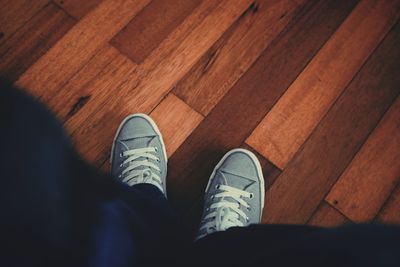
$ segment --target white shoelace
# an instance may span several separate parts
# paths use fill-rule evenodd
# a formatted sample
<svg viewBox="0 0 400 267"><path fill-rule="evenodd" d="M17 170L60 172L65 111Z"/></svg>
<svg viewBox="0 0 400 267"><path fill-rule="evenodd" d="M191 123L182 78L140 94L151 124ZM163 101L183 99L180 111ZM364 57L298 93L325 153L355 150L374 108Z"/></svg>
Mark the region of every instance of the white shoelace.
<svg viewBox="0 0 400 267"><path fill-rule="evenodd" d="M148 147L136 149L128 150L120 154L120 157L127 157L120 165L121 168L125 167L122 171L119 177L122 181L130 186L141 183L147 183L152 184L158 187L162 192L164 191L162 185L163 183L159 175L161 172L160 168L155 164L148 159L151 159L158 162L161 160L153 153L157 153L158 151L156 147Z"/></svg>
<svg viewBox="0 0 400 267"><path fill-rule="evenodd" d="M242 206L249 210L251 206L243 198L252 198L253 194L230 186L224 185L219 185L215 188L222 191L210 197L213 199L218 198L223 198L220 200L216 201L209 206L206 210L206 212L210 212L204 216L204 221L211 219L210 221L206 223L200 228L200 232L206 229L206 233L201 235L196 239L199 239L208 234L212 233L216 231L222 231L226 230L231 227L240 226L245 226L241 220L248 222L249 220L248 216L242 211L240 207ZM234 199L232 200L226 198L228 198ZM209 211L214 210L211 212Z"/></svg>

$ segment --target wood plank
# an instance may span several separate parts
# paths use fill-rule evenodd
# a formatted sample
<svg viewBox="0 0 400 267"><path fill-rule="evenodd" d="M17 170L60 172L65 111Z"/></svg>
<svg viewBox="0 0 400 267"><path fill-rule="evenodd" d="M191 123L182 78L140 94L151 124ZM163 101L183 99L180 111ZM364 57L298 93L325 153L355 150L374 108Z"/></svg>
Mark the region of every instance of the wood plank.
<svg viewBox="0 0 400 267"><path fill-rule="evenodd" d="M206 116L225 94L247 70L251 66L261 53L283 29L293 17L295 10L300 6L292 1L269 0L261 1L256 2L248 10L216 43L200 60L192 69L175 87L173 92L196 110Z"/></svg>
<svg viewBox="0 0 400 267"><path fill-rule="evenodd" d="M165 37L169 34L199 5L200 0L193 0L189 1L183 0L153 0L150 4L145 7L126 27L113 38L111 42L116 48L135 62L139 64L160 44Z"/></svg>
<svg viewBox="0 0 400 267"><path fill-rule="evenodd" d="M53 0L54 4L55 3L73 17L78 20L82 18L88 13L98 6L102 0L83 0L85 1L79 0Z"/></svg>
<svg viewBox="0 0 400 267"><path fill-rule="evenodd" d="M17 85L28 90L33 95L41 98L44 102L53 97L55 93L78 71L119 31L129 22L131 18L147 4L150 0L105 0L94 10L77 23L67 34L29 69L21 77L17 82Z"/></svg>
<svg viewBox="0 0 400 267"><path fill-rule="evenodd" d="M334 227L339 226L350 223L351 221L333 207L324 201L323 201L311 218L307 224L315 226L324 227Z"/></svg>
<svg viewBox="0 0 400 267"><path fill-rule="evenodd" d="M16 81L21 74L25 71L37 60L43 55L74 25L75 21L56 6L52 4L49 4L42 9L10 38L5 42L0 45L0 76L12 82Z"/></svg>
<svg viewBox="0 0 400 267"><path fill-rule="evenodd" d="M197 126L203 119L203 116L196 112L180 99L171 93L152 111L150 115L154 120L162 133L168 156L171 156Z"/></svg>
<svg viewBox="0 0 400 267"><path fill-rule="evenodd" d="M59 92L52 98L47 101L48 106L58 117L63 122L64 122L77 113L91 98L93 94L97 94L97 91L115 77L115 73L112 75L108 75L110 67L112 69L118 66L124 66L129 69L137 67L117 51L113 46L106 44L81 70L76 73ZM95 80L99 80L99 82L94 83ZM124 77L118 76L120 78Z"/></svg>
<svg viewBox="0 0 400 267"><path fill-rule="evenodd" d="M104 101L102 108L110 112L118 112L121 107L120 105L115 105L114 109L108 109L109 103L113 103L115 101L118 94L118 90L119 88L114 85L121 85L121 82L126 82L127 78L137 69L137 65L123 55L118 52L117 57L110 62L96 77L85 84L78 80L76 84L79 85L74 88L82 88L84 91L75 89L75 99L80 99L90 95L90 98L85 101L85 105L82 106L75 112L66 117L65 127L71 134L75 143L82 155L86 156L87 143L88 145L94 136L90 132L94 126L103 128L100 131L110 131L109 126L106 122L100 122L100 125L92 125L86 122L88 114L96 113L97 106L91 104L98 101L99 99ZM95 147L95 151L104 149L104 145L111 147L112 136L106 144L97 142L94 142L100 147ZM78 135L81 139L77 139L76 130L84 125L86 126ZM96 166L106 159L104 159L92 161ZM118 126L122 120L113 122ZM115 90L109 90L109 88L113 88ZM83 144L78 143L83 141ZM107 157L109 156L107 151Z"/></svg>
<svg viewBox="0 0 400 267"><path fill-rule="evenodd" d="M144 79L146 74L157 67L160 62L160 59L167 58L174 52L179 44L183 42L188 35L217 7L219 1L203 1L201 5L159 45L155 51L136 69L137 65L132 62L124 64L115 64L111 62L101 76L98 75L91 79L90 84L86 85L87 81L78 78L74 86L76 88L101 85L99 88L95 87L91 91L91 97L79 111L79 114L75 114L68 119L66 125L71 133L84 124L87 123L88 117L98 109L105 109L109 101L115 97L115 92L118 92L123 84L128 82L130 86L134 88L141 79ZM85 98L87 94L81 94L79 89L75 91L77 95L76 99ZM74 139L78 140L82 137L79 136ZM80 75L86 77L85 72ZM129 61L126 57L121 55L127 59L124 61ZM105 76L107 80L103 80ZM63 89L61 91L69 91ZM103 161L107 160L104 157ZM104 86L104 81L106 86ZM106 94L110 95L104 96Z"/></svg>
<svg viewBox="0 0 400 267"><path fill-rule="evenodd" d="M400 224L400 184L399 184L388 200L386 204L384 206L382 210L377 217L377 221L381 223L392 224Z"/></svg>
<svg viewBox="0 0 400 267"><path fill-rule="evenodd" d="M193 17L191 16L169 36L156 52L149 57L134 71L125 75L121 80L113 80L113 90L107 89L103 96L89 102L82 109L79 116L74 116L66 123L76 127L73 136L76 143L81 148L85 157L92 162L101 162L108 157L108 150L110 142L119 123L126 115L136 112L149 113L198 60L239 16L248 6L251 1L238 1L234 5L232 1L225 0L216 2L204 2L200 9L196 9ZM89 141L86 136L91 136Z"/></svg>
<svg viewBox="0 0 400 267"><path fill-rule="evenodd" d="M347 88L321 122L301 149L287 166L284 171L266 194L266 209L264 215L263 222L270 223L295 223L301 224L307 221L355 155L384 114L396 98L400 90L400 71L398 63L400 59L400 52L398 48L400 44L400 27L398 23L389 33L381 44L354 78Z"/></svg>
<svg viewBox="0 0 400 267"><path fill-rule="evenodd" d="M353 221L358 223L371 221L376 215L399 181L400 177L400 98L398 98L388 111L347 168L333 187L326 198L327 202L334 206Z"/></svg>
<svg viewBox="0 0 400 267"><path fill-rule="evenodd" d="M355 74L364 63L399 17L400 11L400 1L367 0L360 3L332 37L289 88L248 139L246 142L279 167L283 169L312 132Z"/></svg>
<svg viewBox="0 0 400 267"><path fill-rule="evenodd" d="M241 79L234 85L190 136L186 140L174 154L169 161L169 199L179 213L183 214L190 209L202 194L214 166L227 151L241 145L281 95L350 12L355 5L356 1L331 1L310 2L296 14L293 20L288 26L271 44Z"/></svg>
<svg viewBox="0 0 400 267"><path fill-rule="evenodd" d="M36 1L28 0L10 0L8 1L1 1L0 6L0 44L1 44L8 39L37 13L42 9L48 4L49 0L34 0Z"/></svg>

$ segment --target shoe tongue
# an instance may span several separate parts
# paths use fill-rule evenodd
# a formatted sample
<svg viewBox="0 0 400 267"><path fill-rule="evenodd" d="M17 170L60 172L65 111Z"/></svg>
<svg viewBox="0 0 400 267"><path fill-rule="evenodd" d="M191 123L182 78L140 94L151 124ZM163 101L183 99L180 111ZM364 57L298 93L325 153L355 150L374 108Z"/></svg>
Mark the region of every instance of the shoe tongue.
<svg viewBox="0 0 400 267"><path fill-rule="evenodd" d="M245 190L254 182L250 179L240 175L241 174L236 174L222 170L221 170L226 179L219 179L224 182L222 183L224 184L241 190ZM223 175L222 174L218 174L221 175Z"/></svg>

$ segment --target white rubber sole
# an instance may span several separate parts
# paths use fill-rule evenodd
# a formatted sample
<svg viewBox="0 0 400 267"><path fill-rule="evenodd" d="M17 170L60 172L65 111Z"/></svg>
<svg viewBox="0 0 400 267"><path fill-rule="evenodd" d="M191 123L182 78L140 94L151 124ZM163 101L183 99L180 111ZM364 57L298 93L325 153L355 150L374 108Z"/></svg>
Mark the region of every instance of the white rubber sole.
<svg viewBox="0 0 400 267"><path fill-rule="evenodd" d="M239 148L236 149L233 149L226 153L215 167L209 179L205 192L207 192L215 176L217 169L219 169L224 162L228 157L234 153L239 152L245 153L247 155L252 159L256 166L257 171L259 175L261 187L262 188L261 193L261 208L260 221L262 216L262 211L264 207L265 189L264 183L264 179L262 169L258 159L251 151L245 149Z"/></svg>
<svg viewBox="0 0 400 267"><path fill-rule="evenodd" d="M157 134L158 135L159 135L164 155L165 162L167 163L168 161L165 144L164 143L162 135L156 124L153 120L152 118L145 114L141 113L138 113L127 116L124 120L123 120L119 126L114 138L113 141L111 150L110 163L111 165L113 158L114 152L114 148L116 140L124 124L130 119L135 117L139 117L144 119L148 121L151 125Z"/></svg>

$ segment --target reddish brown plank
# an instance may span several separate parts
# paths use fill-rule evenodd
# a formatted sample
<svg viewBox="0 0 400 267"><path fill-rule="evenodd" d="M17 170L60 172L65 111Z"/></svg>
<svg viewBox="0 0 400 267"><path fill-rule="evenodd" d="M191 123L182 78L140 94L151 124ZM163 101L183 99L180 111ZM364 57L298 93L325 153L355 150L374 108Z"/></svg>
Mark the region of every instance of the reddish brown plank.
<svg viewBox="0 0 400 267"><path fill-rule="evenodd" d="M354 6L357 1L318 1L310 2L296 14L290 24L270 45L248 71L222 99L170 159L169 170L169 199L182 214L190 209L202 194L209 177L215 165L227 150L240 146L285 90L301 71L318 50L345 18Z"/></svg>
<svg viewBox="0 0 400 267"><path fill-rule="evenodd" d="M270 223L305 223L311 216L314 211L360 148L399 93L400 89L400 75L398 65L400 58L400 52L398 48L400 44L400 26L398 23L389 33L381 44L368 60L333 106L301 149L287 166L284 171L266 194L265 200L267 204L264 214L263 222Z"/></svg>
<svg viewBox="0 0 400 267"><path fill-rule="evenodd" d="M323 201L318 208L311 218L308 223L310 225L324 227L334 227L339 226L350 223L351 221L329 204L324 201Z"/></svg>
<svg viewBox="0 0 400 267"><path fill-rule="evenodd" d="M364 63L399 17L400 11L400 1L384 0L366 0L360 2L351 14L319 52L296 80L289 88L248 139L246 142L279 167L283 169L315 128L334 102L342 92L351 79Z"/></svg>
<svg viewBox="0 0 400 267"><path fill-rule="evenodd" d="M151 113L150 115L157 124L163 136L168 156L171 156L203 119L203 116L192 109L180 99L173 94L169 94Z"/></svg>
<svg viewBox="0 0 400 267"><path fill-rule="evenodd" d="M382 223L393 224L400 224L400 184L399 184L394 191L383 208L382 210L377 217L377 220Z"/></svg>
<svg viewBox="0 0 400 267"><path fill-rule="evenodd" d="M56 92L78 71L118 32L150 1L148 0L104 0L99 6L82 19L66 34L43 56L23 74L17 83L20 87L24 88L33 95L40 98L45 102L49 99L53 97Z"/></svg>
<svg viewBox="0 0 400 267"><path fill-rule="evenodd" d="M111 43L120 51L136 63L141 63L162 41L165 37L187 17L200 2L200 0L153 0L150 4L145 7L125 28L112 39Z"/></svg>
<svg viewBox="0 0 400 267"><path fill-rule="evenodd" d="M87 103L81 110L80 115L72 117L66 124L78 126L73 134L74 140L82 150L86 158L95 163L101 162L108 157L108 149L114 133L120 121L129 114L136 112L149 113L198 60L221 36L249 5L250 1L231 1L206 1L193 12L194 16L188 17L148 58L133 71L126 74L124 79L113 79L113 90L102 90L100 96ZM88 141L87 136L92 136ZM157 55L156 59L152 55Z"/></svg>
<svg viewBox="0 0 400 267"><path fill-rule="evenodd" d="M74 25L74 20L53 4L49 4L40 11L10 38L0 46L0 75L5 78L13 82L37 60L46 53L48 49L52 46Z"/></svg>
<svg viewBox="0 0 400 267"><path fill-rule="evenodd" d="M79 0L53 0L53 3L54 2L63 9L69 14L76 19L80 19L83 17L97 6L102 0L83 0L85 1Z"/></svg>
<svg viewBox="0 0 400 267"><path fill-rule="evenodd" d="M91 99L93 94L95 94L113 78L118 78L123 79L123 77L115 75L115 72L111 77L107 74L109 69L116 66L127 65L128 69L137 67L117 51L113 46L107 44L77 73L76 73L58 93L47 101L47 104L58 117L63 122L73 116ZM93 80L101 78L101 83L97 83L93 84Z"/></svg>
<svg viewBox="0 0 400 267"><path fill-rule="evenodd" d="M248 10L216 43L199 61L192 69L175 87L173 92L181 98L188 104L196 110L206 116L210 111L219 101L223 96L254 62L262 52L288 23L293 17L295 11L300 5L289 0L285 1L277 0L260 0L255 2Z"/></svg>
<svg viewBox="0 0 400 267"><path fill-rule="evenodd" d="M400 179L400 98L398 98L372 133L366 142L336 183L326 198L327 202L334 206L354 222L368 222L373 219Z"/></svg>
<svg viewBox="0 0 400 267"><path fill-rule="evenodd" d="M0 44L9 38L20 28L34 16L38 12L48 4L49 0L34 0L36 1L28 0L4 0L0 2Z"/></svg>

